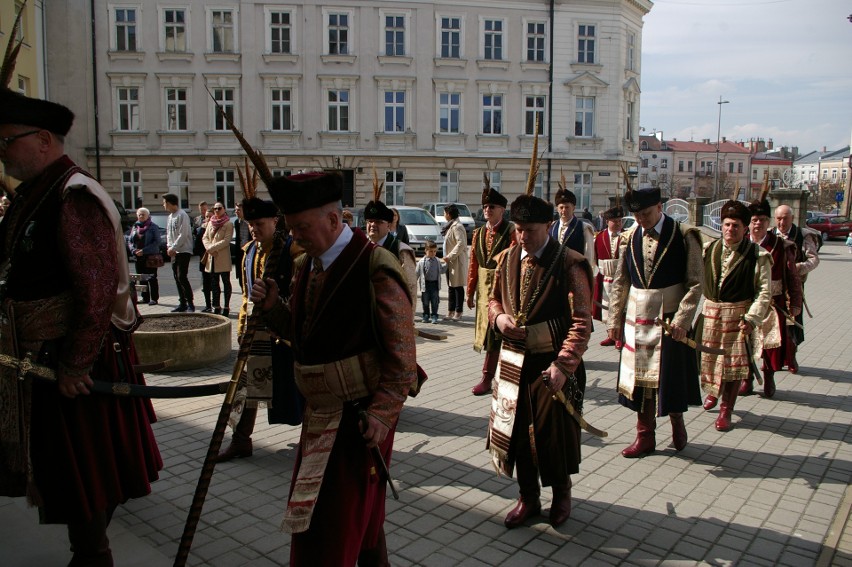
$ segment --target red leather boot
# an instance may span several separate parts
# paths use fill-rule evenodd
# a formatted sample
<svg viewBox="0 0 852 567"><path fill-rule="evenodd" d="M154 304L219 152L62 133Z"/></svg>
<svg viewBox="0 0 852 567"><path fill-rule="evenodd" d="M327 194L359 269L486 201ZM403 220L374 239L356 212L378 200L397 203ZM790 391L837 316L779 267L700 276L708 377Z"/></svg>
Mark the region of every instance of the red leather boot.
<svg viewBox="0 0 852 567"><path fill-rule="evenodd" d="M567 486L553 486L553 500L549 515L549 522L554 527L559 527L570 517L571 509L571 493L572 483L569 477Z"/></svg>
<svg viewBox="0 0 852 567"><path fill-rule="evenodd" d="M754 395L753 384L753 379L751 375L746 379L741 381L738 394L740 396Z"/></svg>
<svg viewBox="0 0 852 567"><path fill-rule="evenodd" d="M687 444L688 438L683 417L683 413L670 413L669 415L672 427L673 444L677 452L684 449Z"/></svg>
<svg viewBox="0 0 852 567"><path fill-rule="evenodd" d="M715 408L718 402L718 398L712 395L708 395L702 407L707 411L711 410L711 409Z"/></svg>
<svg viewBox="0 0 852 567"><path fill-rule="evenodd" d="M499 362L499 351L495 352L486 352L485 359L482 370L482 376L480 382L471 389L473 396L481 396L489 394L492 392L492 384L498 362Z"/></svg>
<svg viewBox="0 0 852 567"><path fill-rule="evenodd" d="M731 381L723 384L722 398L719 415L715 423L715 428L719 431L728 431L732 428L731 417L739 390L740 385L740 381Z"/></svg>
<svg viewBox="0 0 852 567"><path fill-rule="evenodd" d="M637 413L637 437L633 443L622 451L622 455L626 458L638 458L654 452L655 448L655 407L649 403L645 403L642 411Z"/></svg>

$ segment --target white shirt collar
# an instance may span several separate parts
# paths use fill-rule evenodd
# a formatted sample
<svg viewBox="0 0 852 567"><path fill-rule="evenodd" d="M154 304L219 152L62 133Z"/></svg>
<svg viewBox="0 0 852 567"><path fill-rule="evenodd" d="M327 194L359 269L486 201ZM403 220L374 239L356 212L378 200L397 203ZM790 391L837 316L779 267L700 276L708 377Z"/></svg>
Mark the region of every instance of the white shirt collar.
<svg viewBox="0 0 852 567"><path fill-rule="evenodd" d="M343 226L343 230L329 249L322 253L319 258L322 264L324 270L328 270L332 264L339 256L343 250L349 243L353 236L353 232L349 226L344 224Z"/></svg>
<svg viewBox="0 0 852 567"><path fill-rule="evenodd" d="M665 214L662 214L660 219L657 224L653 227L659 237L660 233L661 234L662 229L666 216ZM641 235L644 236L645 231L643 228L642 231Z"/></svg>
<svg viewBox="0 0 852 567"><path fill-rule="evenodd" d="M537 261L541 258L542 254L548 243L547 239L544 245L533 254ZM528 254L525 249L521 248L521 260L523 260Z"/></svg>

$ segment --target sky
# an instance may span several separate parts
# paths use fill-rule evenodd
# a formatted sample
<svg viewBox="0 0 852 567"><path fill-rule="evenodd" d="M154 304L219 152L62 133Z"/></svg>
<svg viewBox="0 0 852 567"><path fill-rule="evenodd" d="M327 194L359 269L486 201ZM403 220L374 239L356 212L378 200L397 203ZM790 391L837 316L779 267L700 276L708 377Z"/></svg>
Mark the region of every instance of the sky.
<svg viewBox="0 0 852 567"><path fill-rule="evenodd" d="M849 145L852 132L852 21L852 0L654 0L654 6L645 19L642 48L640 125L646 134L662 131L666 140L716 140L721 107L721 136L733 141L755 138L772 139L776 146L798 147L801 155L825 147L831 150ZM720 96L729 103L719 105Z"/></svg>

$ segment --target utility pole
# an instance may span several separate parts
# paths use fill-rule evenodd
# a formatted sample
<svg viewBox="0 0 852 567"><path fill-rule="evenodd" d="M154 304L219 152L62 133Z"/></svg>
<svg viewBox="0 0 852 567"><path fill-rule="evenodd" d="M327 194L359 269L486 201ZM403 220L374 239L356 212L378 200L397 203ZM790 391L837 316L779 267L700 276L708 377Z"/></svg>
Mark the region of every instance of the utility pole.
<svg viewBox="0 0 852 567"><path fill-rule="evenodd" d="M720 137L722 105L730 102L731 101L722 100L721 94L717 103L719 105L718 118L716 152L716 156L714 172L714 182L713 201L718 200L719 185L718 187L719 169Z"/></svg>

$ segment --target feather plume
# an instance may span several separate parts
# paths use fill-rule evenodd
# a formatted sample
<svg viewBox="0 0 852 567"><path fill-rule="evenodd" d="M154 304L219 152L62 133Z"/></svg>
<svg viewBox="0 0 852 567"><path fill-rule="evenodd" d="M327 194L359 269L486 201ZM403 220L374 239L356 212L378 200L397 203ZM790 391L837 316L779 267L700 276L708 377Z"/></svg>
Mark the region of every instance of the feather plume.
<svg viewBox="0 0 852 567"><path fill-rule="evenodd" d="M630 178L628 172L623 163L621 165L621 169L623 173L626 187L627 187L627 193L632 193L633 190L631 185Z"/></svg>
<svg viewBox="0 0 852 567"><path fill-rule="evenodd" d="M251 168L248 157L245 157L245 170L238 167L237 170L244 198L249 199L256 197L258 176L257 170Z"/></svg>
<svg viewBox="0 0 852 567"><path fill-rule="evenodd" d="M560 170L560 179L557 183L558 188L564 192L567 188L567 181L563 171L561 167Z"/></svg>
<svg viewBox="0 0 852 567"><path fill-rule="evenodd" d="M16 39L19 32L21 19L27 2L24 0L20 7L9 36L9 38L0 70L0 88L8 88L16 65L17 56L23 42L23 37L17 41Z"/></svg>
<svg viewBox="0 0 852 567"><path fill-rule="evenodd" d="M769 191L770 186L769 179L769 172L767 168L764 177L764 181L761 192L759 197L758 202L761 202L767 198Z"/></svg>
<svg viewBox="0 0 852 567"><path fill-rule="evenodd" d="M254 149L248 142L240 131L235 125L205 84L205 88L216 106L218 112L223 118L237 139L249 158L267 187L271 185L273 179L273 175L269 169L261 152Z"/></svg>
<svg viewBox="0 0 852 567"><path fill-rule="evenodd" d="M539 117L537 114L536 116L533 147L528 175L527 185L524 193L529 196L533 194L536 180L540 165L538 157L538 143L539 121Z"/></svg>
<svg viewBox="0 0 852 567"><path fill-rule="evenodd" d="M382 191L385 182L379 183L378 177L376 169L374 163L372 164L373 176L373 202L381 201Z"/></svg>
<svg viewBox="0 0 852 567"><path fill-rule="evenodd" d="M490 179L487 172L483 172L483 184L482 199L486 199L488 196L491 188L490 183Z"/></svg>
<svg viewBox="0 0 852 567"><path fill-rule="evenodd" d="M739 188L739 179L736 179L732 193L730 197L731 200L738 200L740 186Z"/></svg>

